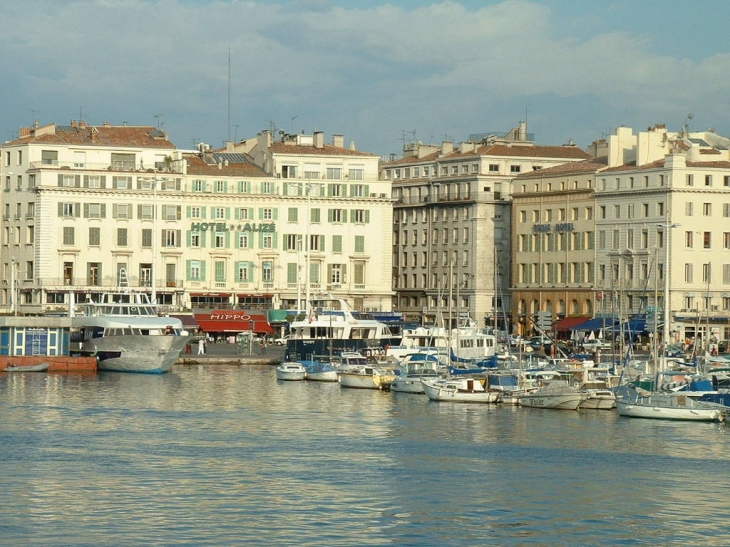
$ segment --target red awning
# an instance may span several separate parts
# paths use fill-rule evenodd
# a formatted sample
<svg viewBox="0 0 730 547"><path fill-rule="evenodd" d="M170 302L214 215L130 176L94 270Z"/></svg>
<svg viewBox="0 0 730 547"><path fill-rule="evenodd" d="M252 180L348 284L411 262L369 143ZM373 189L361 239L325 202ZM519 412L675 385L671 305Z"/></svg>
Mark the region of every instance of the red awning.
<svg viewBox="0 0 730 547"><path fill-rule="evenodd" d="M580 324L585 322L591 318L582 316L580 317L568 317L558 320L553 326L553 330L560 332L561 331L569 331L573 327Z"/></svg>
<svg viewBox="0 0 730 547"><path fill-rule="evenodd" d="M208 292L203 292L205 293L190 293L191 298L192 297L206 297L210 296L217 297L225 297L227 298L231 296L231 293Z"/></svg>

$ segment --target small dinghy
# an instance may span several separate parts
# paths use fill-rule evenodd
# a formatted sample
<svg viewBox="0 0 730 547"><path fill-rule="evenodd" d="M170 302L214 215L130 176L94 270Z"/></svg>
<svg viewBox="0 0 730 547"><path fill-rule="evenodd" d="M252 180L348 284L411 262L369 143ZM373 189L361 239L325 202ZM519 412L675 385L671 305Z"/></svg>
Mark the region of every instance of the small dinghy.
<svg viewBox="0 0 730 547"><path fill-rule="evenodd" d="M10 365L3 370L6 372L46 372L49 368L49 363L39 363L41 364L22 366L14 365Z"/></svg>

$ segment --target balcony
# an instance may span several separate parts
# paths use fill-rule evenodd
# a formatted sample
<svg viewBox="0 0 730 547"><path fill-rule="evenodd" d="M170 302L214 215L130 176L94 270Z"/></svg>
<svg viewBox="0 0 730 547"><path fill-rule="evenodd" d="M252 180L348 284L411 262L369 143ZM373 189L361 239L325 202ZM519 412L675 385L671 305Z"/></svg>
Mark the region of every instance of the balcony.
<svg viewBox="0 0 730 547"><path fill-rule="evenodd" d="M30 162L28 170L58 170L91 171L109 171L131 173L149 174L154 173L167 173L180 174L180 170L165 166L161 167L157 165L153 167L141 164L111 163L91 163L87 162L83 163L52 161L42 161Z"/></svg>

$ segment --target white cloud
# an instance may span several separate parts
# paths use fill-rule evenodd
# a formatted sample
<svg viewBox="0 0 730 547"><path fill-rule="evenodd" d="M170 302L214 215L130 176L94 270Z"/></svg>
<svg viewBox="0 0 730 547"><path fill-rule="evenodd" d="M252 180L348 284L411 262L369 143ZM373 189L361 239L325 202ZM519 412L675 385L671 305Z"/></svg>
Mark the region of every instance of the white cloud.
<svg viewBox="0 0 730 547"><path fill-rule="evenodd" d="M192 138L204 138L217 146L226 136L228 54L231 50L232 124L241 126L237 137L250 136L273 120L287 130L323 129L329 133L345 133L363 149L383 153L398 150L402 130L415 129L423 141L449 134L458 140L485 129L509 129L521 118L526 105L540 103L533 127L541 142L561 142L571 135L593 140L605 126L626 124L638 127L657 122L674 123L690 110L720 130L728 125L728 109L717 103L730 92L730 54L721 50L698 61L681 54L683 49L654 53L652 34L607 27L587 39L564 33L564 17L542 3L512 0L472 10L457 2L442 2L411 9L386 4L349 10L322 0L281 4L247 1L119 0L28 1L6 7L0 37L9 83L1 93L7 131L29 123L28 108L41 111L42 122L67 123L82 105L91 122L154 124L153 114L162 112L166 128L179 146L190 147ZM571 103L595 103L595 111L582 120L565 111ZM583 126L568 128L566 120Z"/></svg>

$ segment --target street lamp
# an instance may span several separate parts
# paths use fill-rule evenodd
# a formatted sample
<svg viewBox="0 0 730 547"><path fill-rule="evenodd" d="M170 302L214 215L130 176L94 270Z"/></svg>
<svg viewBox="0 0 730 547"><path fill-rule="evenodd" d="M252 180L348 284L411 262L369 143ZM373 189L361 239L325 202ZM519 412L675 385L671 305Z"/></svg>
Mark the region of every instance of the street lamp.
<svg viewBox="0 0 730 547"><path fill-rule="evenodd" d="M657 226L664 229L665 239L664 243L665 249L664 274L664 322L662 336L663 358L665 358L670 334L669 324L670 320L670 299L669 295L670 287L670 268L669 264L670 258L670 229L682 226L678 223L668 223L657 224Z"/></svg>

